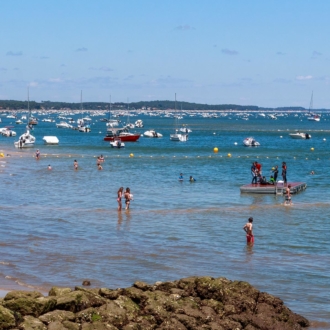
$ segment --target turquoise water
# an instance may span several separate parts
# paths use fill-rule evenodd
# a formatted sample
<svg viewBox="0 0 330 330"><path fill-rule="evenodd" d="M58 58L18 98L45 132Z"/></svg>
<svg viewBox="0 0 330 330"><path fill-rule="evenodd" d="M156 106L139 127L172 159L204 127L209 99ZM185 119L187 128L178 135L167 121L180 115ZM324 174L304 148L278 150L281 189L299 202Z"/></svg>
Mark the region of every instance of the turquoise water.
<svg viewBox="0 0 330 330"><path fill-rule="evenodd" d="M93 286L114 288L130 286L136 279L148 282L172 280L194 275L224 276L232 280L246 280L259 289L280 297L295 312L303 315L312 321L315 329L330 329L329 266L330 252L328 234L330 230L329 164L330 114L324 113L320 122L310 122L300 113L297 118L292 114L273 120L252 114L247 121L234 114L219 118L184 117L179 123L186 124L193 130L187 143L169 141L169 135L173 130L173 119L140 115L129 120L143 119L145 126L140 132L153 128L165 135L160 139L141 138L137 143L127 143L124 149L111 149L103 139L106 124L98 121L101 117L93 117L92 132L86 134L71 130L57 129L54 123L39 122L33 133L37 139L36 147L29 150L16 150L13 145L15 138L0 137L0 148L11 157L0 158L1 198L0 208L1 228L0 288L35 288L46 291L53 285L64 286L80 285L83 280L89 279ZM240 194L239 186L251 182L250 165L255 159L263 164L263 173L269 177L271 168L286 161L288 166L288 181L305 181L308 187L306 191L293 196L293 207L284 207L282 196ZM116 192L120 186L130 187L134 197L130 211L117 212ZM255 245L247 248L243 227L250 215L254 217ZM310 133L312 140L292 140L288 134L296 129ZM44 146L41 139L45 135L56 135L60 141L60 146ZM259 148L246 148L241 143L246 136L252 136L262 144ZM102 171L97 170L96 159L102 153L105 157ZM33 156L37 147L41 152L41 159L37 162ZM79 161L79 171L73 171L73 159ZM2 126L10 125L10 120L2 116ZM181 183L177 180L181 171L186 179ZM16 126L17 135L21 134L25 127ZM191 184L187 181L191 174L197 181ZM215 146L220 150L216 155L212 150ZM48 163L52 165L52 171L47 170Z"/></svg>

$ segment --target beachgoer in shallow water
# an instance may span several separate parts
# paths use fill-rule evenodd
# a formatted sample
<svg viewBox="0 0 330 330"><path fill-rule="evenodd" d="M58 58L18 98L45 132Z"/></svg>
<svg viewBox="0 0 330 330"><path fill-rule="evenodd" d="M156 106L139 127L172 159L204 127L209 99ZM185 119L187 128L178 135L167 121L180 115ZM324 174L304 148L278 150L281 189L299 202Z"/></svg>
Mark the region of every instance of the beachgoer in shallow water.
<svg viewBox="0 0 330 330"><path fill-rule="evenodd" d="M253 219L251 216L248 220L248 221L243 227L243 229L246 233L247 244L252 244L254 243L253 226Z"/></svg>
<svg viewBox="0 0 330 330"><path fill-rule="evenodd" d="M78 170L78 164L77 160L74 160L74 169L77 170Z"/></svg>
<svg viewBox="0 0 330 330"><path fill-rule="evenodd" d="M51 165L48 165L48 170L52 170L52 169Z"/></svg>
<svg viewBox="0 0 330 330"><path fill-rule="evenodd" d="M195 179L191 176L190 175L189 181L191 182L195 182L197 180Z"/></svg>
<svg viewBox="0 0 330 330"><path fill-rule="evenodd" d="M105 160L103 155L101 154L99 158L100 161L103 162L105 161L103 160Z"/></svg>
<svg viewBox="0 0 330 330"><path fill-rule="evenodd" d="M180 172L179 181L183 181L183 174L181 173Z"/></svg>
<svg viewBox="0 0 330 330"><path fill-rule="evenodd" d="M121 211L122 207L122 202L121 202L123 194L123 189L125 188L121 187L120 187L117 193L118 210L119 211Z"/></svg>
<svg viewBox="0 0 330 330"><path fill-rule="evenodd" d="M286 189L285 196L285 200L284 205L292 205L291 193L290 188L291 190L291 186L290 183Z"/></svg>
<svg viewBox="0 0 330 330"><path fill-rule="evenodd" d="M101 164L98 164L98 170L103 170L103 168Z"/></svg>
<svg viewBox="0 0 330 330"><path fill-rule="evenodd" d="M35 156L38 161L40 158L40 152L38 148L35 155Z"/></svg>
<svg viewBox="0 0 330 330"><path fill-rule="evenodd" d="M130 188L127 187L125 193L124 192L125 202L126 206L125 209L128 210L130 206L131 196L132 196L130 192Z"/></svg>

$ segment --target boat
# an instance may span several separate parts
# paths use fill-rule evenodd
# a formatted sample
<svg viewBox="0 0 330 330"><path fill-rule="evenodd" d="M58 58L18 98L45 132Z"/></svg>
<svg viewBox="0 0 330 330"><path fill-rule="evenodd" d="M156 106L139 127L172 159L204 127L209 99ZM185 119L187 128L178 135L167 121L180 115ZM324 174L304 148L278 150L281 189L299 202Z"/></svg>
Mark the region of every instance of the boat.
<svg viewBox="0 0 330 330"><path fill-rule="evenodd" d="M243 140L243 144L246 146L250 146L254 147L256 146L260 146L260 143L257 141L252 137L248 137Z"/></svg>
<svg viewBox="0 0 330 330"><path fill-rule="evenodd" d="M23 124L23 121L20 119L18 119L15 123L19 125L19 124Z"/></svg>
<svg viewBox="0 0 330 330"><path fill-rule="evenodd" d="M139 119L135 121L135 126L139 128L143 128L144 126L143 121L140 119Z"/></svg>
<svg viewBox="0 0 330 330"><path fill-rule="evenodd" d="M25 148L34 147L35 141L36 141L35 137L30 134L30 130L28 128L25 133L24 133L20 136L18 141L14 142L14 146L17 148Z"/></svg>
<svg viewBox="0 0 330 330"><path fill-rule="evenodd" d="M193 131L189 128L187 127L183 127L178 130L181 132L186 133L190 133Z"/></svg>
<svg viewBox="0 0 330 330"><path fill-rule="evenodd" d="M125 143L121 141L121 139L117 137L118 138L116 138L112 141L110 143L111 147L114 148L123 148L125 147Z"/></svg>
<svg viewBox="0 0 330 330"><path fill-rule="evenodd" d="M178 141L183 142L188 141L188 133L180 133L180 132L177 127L178 125L178 118L175 114L174 118L175 120L175 130L174 134L170 134L170 140L173 141ZM175 94L175 113L176 111L176 92Z"/></svg>
<svg viewBox="0 0 330 330"><path fill-rule="evenodd" d="M72 125L71 125L64 121L59 122L61 123L56 123L56 127L59 128L72 128Z"/></svg>
<svg viewBox="0 0 330 330"><path fill-rule="evenodd" d="M31 117L28 122L28 125L37 125L38 123L37 119L33 117Z"/></svg>
<svg viewBox="0 0 330 330"><path fill-rule="evenodd" d="M85 119L87 119L85 118L91 119L87 117L85 117L77 120L78 126L78 131L86 133L91 132L91 128L89 124L86 124ZM83 109L82 96L82 90L81 92L81 108L80 106L81 113L83 113Z"/></svg>
<svg viewBox="0 0 330 330"><path fill-rule="evenodd" d="M306 118L310 121L320 121L320 115L313 113L313 92L312 92L310 104L308 115L308 118Z"/></svg>
<svg viewBox="0 0 330 330"><path fill-rule="evenodd" d="M152 129L150 130L149 130L145 132L144 133L143 135L147 137L154 138L159 138L163 137L163 135L159 133Z"/></svg>
<svg viewBox="0 0 330 330"><path fill-rule="evenodd" d="M0 133L4 136L9 137L16 136L16 132L11 129L15 126L7 126L5 127L0 129Z"/></svg>
<svg viewBox="0 0 330 330"><path fill-rule="evenodd" d="M123 127L121 128L108 128L107 131L105 138L104 136L104 141L114 141L115 138L121 138L119 139L123 142L135 142L140 138L140 134L136 133L130 133L127 127Z"/></svg>
<svg viewBox="0 0 330 330"><path fill-rule="evenodd" d="M311 137L311 135L307 133L299 132L295 132L297 133L290 133L289 136L294 139L310 139Z"/></svg>
<svg viewBox="0 0 330 330"><path fill-rule="evenodd" d="M44 136L42 140L44 141L44 144L51 145L58 145L59 143L59 139L55 136Z"/></svg>
<svg viewBox="0 0 330 330"><path fill-rule="evenodd" d="M24 133L20 136L18 141L14 142L14 146L17 148L27 148L34 147L35 141L36 141L35 137L30 134L30 130L31 128L29 124L26 127L26 132ZM29 101L29 87L28 90L28 118L27 122L29 123L30 122L31 110L30 112Z"/></svg>

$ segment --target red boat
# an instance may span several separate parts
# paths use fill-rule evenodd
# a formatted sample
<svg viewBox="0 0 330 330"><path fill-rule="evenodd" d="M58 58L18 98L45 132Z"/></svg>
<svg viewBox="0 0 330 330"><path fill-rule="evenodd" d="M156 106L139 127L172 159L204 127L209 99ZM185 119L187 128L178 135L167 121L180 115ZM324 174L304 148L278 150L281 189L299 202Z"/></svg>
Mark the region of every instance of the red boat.
<svg viewBox="0 0 330 330"><path fill-rule="evenodd" d="M141 134L135 133L131 133L125 128L110 128L111 129L108 129L105 138L104 136L104 141L113 141L118 138L121 140L119 141L128 142L135 142L139 139L140 135Z"/></svg>

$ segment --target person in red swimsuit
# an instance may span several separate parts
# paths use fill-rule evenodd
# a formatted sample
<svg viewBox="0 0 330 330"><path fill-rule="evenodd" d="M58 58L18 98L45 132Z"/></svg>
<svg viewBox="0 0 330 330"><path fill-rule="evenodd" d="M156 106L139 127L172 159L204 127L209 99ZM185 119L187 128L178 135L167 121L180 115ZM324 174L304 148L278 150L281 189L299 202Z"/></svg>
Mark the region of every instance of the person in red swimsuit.
<svg viewBox="0 0 330 330"><path fill-rule="evenodd" d="M253 226L253 219L251 216L248 220L248 223L245 224L243 228L244 231L246 232L247 244L252 244L254 243Z"/></svg>

